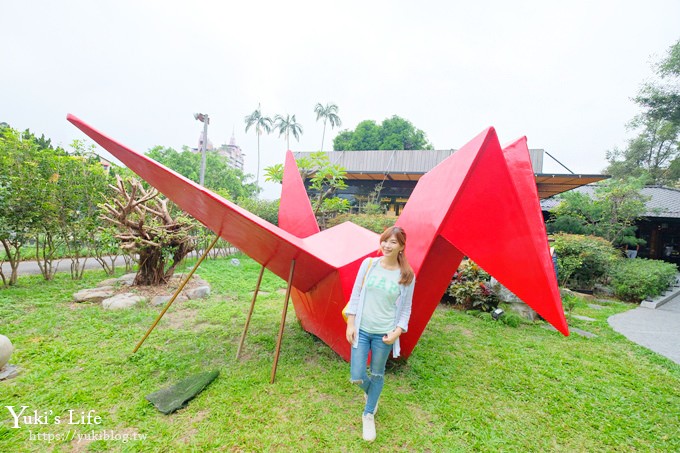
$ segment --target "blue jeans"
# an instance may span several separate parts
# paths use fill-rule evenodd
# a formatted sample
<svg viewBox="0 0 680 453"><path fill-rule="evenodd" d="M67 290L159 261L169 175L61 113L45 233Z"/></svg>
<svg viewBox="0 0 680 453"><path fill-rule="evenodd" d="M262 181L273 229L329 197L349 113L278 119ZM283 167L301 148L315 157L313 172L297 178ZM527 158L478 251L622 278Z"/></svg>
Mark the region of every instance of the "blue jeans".
<svg viewBox="0 0 680 453"><path fill-rule="evenodd" d="M386 344L382 341L384 334L370 334L359 329L358 348L351 348L350 372L351 376L351 382L356 384L367 394L367 399L363 414L373 414L384 384L384 376L386 363L393 346ZM371 352L370 372L372 372L369 378L366 367L369 351Z"/></svg>

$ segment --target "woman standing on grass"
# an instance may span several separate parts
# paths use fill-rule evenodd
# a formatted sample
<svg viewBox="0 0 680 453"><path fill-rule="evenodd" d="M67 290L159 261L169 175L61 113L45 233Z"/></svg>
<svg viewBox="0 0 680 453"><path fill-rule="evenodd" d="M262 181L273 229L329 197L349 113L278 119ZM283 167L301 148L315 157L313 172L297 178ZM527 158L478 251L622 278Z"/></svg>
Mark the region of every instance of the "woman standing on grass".
<svg viewBox="0 0 680 453"><path fill-rule="evenodd" d="M347 341L352 345L350 365L351 382L357 384L365 393L366 402L362 416L363 434L364 440L373 441L376 436L374 417L378 407L378 400L383 387L385 367L390 351L396 359L400 353L399 335L407 331L411 310L413 291L415 280L414 273L405 256L406 234L401 227L394 226L386 229L380 237L380 251L383 257L364 259L357 275L348 307L346 311L348 316L346 334ZM368 375L366 367L369 351L371 352L370 377Z"/></svg>

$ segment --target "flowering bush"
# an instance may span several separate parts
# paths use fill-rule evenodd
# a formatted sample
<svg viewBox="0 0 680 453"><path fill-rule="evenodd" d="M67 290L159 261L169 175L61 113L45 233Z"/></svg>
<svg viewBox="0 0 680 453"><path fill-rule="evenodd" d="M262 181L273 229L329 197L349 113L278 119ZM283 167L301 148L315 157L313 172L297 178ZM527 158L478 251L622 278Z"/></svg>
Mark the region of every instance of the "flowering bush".
<svg viewBox="0 0 680 453"><path fill-rule="evenodd" d="M468 310L474 309L486 312L493 311L499 305L499 298L488 286L490 276L476 264L469 260L465 260L461 265L455 274L446 293L451 297L454 304L461 305L463 309Z"/></svg>

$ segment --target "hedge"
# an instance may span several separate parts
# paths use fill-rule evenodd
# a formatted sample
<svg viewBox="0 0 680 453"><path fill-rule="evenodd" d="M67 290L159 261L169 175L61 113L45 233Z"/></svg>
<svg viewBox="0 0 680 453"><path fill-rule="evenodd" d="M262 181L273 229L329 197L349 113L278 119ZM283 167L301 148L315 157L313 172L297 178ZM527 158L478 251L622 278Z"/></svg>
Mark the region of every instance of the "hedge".
<svg viewBox="0 0 680 453"><path fill-rule="evenodd" d="M648 297L653 297L661 294L671 285L675 282L675 278L678 271L676 265L662 261L636 258L634 259L624 259L618 260L611 268L609 273L610 283L616 297L622 300L638 302Z"/></svg>

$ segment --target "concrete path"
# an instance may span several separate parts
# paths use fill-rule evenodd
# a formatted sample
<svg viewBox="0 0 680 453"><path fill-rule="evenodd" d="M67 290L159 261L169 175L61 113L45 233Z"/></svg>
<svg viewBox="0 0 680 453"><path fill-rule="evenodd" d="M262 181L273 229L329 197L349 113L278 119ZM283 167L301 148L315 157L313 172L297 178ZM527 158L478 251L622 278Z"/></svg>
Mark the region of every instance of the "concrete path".
<svg viewBox="0 0 680 453"><path fill-rule="evenodd" d="M41 272L37 262L35 261L23 261L19 263L18 272L18 276L25 275L41 274ZM62 259L58 260L55 260L54 266L57 266L57 272L70 272L71 260L69 259ZM101 265L93 258L88 258L85 264L85 269L102 269ZM9 278L11 271L10 264L6 262L2 264L2 270L5 276ZM122 258L119 258L115 261L117 266L124 266L124 262Z"/></svg>
<svg viewBox="0 0 680 453"><path fill-rule="evenodd" d="M630 340L639 344L670 359L676 363L680 364L680 296L675 299L655 309L639 307L635 309L609 317L607 322L614 330L622 334Z"/></svg>
<svg viewBox="0 0 680 453"><path fill-rule="evenodd" d="M35 261L23 261L19 263L18 272L18 276L27 275L40 274L41 272L37 262ZM55 266L57 266L57 272L70 272L71 259L67 259L55 260ZM85 269L95 269L99 270L102 269L101 265L93 258L88 258L85 264ZM2 270L5 276L9 278L11 271L10 264L6 262L2 264ZM214 249L215 252L230 254L237 252L238 250L234 248L229 249ZM118 256L115 262L117 267L124 267L124 261L122 257ZM193 251L188 256L192 258L196 258L200 255L201 251Z"/></svg>

